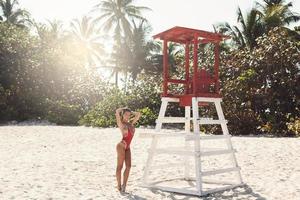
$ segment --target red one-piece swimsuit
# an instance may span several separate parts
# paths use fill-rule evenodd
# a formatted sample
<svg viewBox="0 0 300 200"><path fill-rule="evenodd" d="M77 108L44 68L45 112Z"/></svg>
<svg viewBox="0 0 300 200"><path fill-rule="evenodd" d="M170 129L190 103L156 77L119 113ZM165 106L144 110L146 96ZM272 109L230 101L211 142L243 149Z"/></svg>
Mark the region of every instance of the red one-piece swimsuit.
<svg viewBox="0 0 300 200"><path fill-rule="evenodd" d="M122 139L122 140L125 144L125 150L129 149L130 148L130 144L134 134L134 131L130 128L128 128L128 131L126 135L125 133Z"/></svg>

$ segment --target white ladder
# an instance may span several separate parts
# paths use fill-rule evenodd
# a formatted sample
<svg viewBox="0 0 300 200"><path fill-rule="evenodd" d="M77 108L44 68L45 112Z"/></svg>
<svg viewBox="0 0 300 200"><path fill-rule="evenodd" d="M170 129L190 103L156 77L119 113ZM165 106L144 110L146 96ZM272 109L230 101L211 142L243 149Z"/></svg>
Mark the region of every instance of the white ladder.
<svg viewBox="0 0 300 200"><path fill-rule="evenodd" d="M236 160L235 151L232 146L231 138L228 131L227 125L227 121L225 120L221 105L221 98L195 97L192 98L192 105L193 117L191 118L191 106L185 106L185 117L165 117L165 113L169 102L179 102L179 98L163 97L158 119L156 121L155 133L151 133L140 134L146 137L152 137L152 140L142 180L143 181L142 186L147 187L155 188L167 191L188 194L200 196L228 189L243 185L243 183L239 167ZM196 186L195 190L191 190L161 186L159 186L154 183L149 182L149 174L150 170L159 169L163 167L167 167L166 165L160 166L153 166L153 157L158 154L172 154L185 156L184 159L184 178L187 180L191 180L190 175L190 168L188 160L189 156L194 157L195 165L195 176ZM221 154L229 154L231 162L233 166L229 168L207 171L202 171L201 161L201 157L208 156L223 155ZM162 137L185 137L185 149L164 149L157 148L158 139ZM216 120L204 118L199 118L199 102L214 103L219 118ZM200 147L200 140L213 140L215 139L224 139L226 142L227 149L207 151L203 152ZM201 134L199 125L203 125L206 124L220 124L222 129L223 135L211 135L209 136ZM232 182L228 181L209 181L201 179L204 177L229 172L236 172L236 181ZM185 131L182 133L164 133L161 129L163 123L185 123ZM227 186L223 186L215 189L203 190L203 183L223 184L227 184ZM194 147L193 151L190 151L188 141L194 141ZM190 132L190 125L191 119L193 122L193 133Z"/></svg>

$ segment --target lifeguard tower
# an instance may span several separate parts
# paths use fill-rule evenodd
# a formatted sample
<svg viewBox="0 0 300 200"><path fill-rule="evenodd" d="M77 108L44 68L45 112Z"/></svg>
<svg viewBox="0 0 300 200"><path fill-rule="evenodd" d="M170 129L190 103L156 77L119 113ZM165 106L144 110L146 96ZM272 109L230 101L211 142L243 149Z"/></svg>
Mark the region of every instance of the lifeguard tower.
<svg viewBox="0 0 300 200"><path fill-rule="evenodd" d="M220 42L228 37L220 34L199 30L182 27L175 27L154 36L154 39L159 39L163 41L163 85L162 102L158 118L156 121L156 127L153 132L141 133L141 137L148 137L152 138L147 160L144 170L142 186L159 189L167 191L202 196L211 193L233 188L243 184L240 171L230 137L222 109L221 104L222 99L220 94L219 73L219 56ZM168 61L168 42L177 43L184 46L185 52L185 61L184 66L175 66L178 67L184 67L184 79L175 79L169 76L170 68ZM212 66L199 66L199 54L200 50L199 45L208 43L213 46L213 54L214 60ZM168 104L174 102L185 108L185 117L165 116L166 111ZM213 103L217 113L218 119L200 117L198 109L209 105ZM207 125L221 125L223 135L217 135L210 133L203 133L200 126ZM163 123L181 123L185 124L185 130L181 132L161 129ZM182 84L184 89L181 93L175 93L169 90L171 84ZM169 144L166 143L174 139L183 141L183 145L179 147L172 147L173 143ZM176 163L165 162L166 156L170 156L172 161L180 161ZM160 175L153 180L150 179L158 170ZM161 141L163 144L163 148L158 147ZM168 169L171 169L171 173L168 177ZM206 142L211 142L207 149ZM216 176L213 180L206 178ZM217 148L218 145L225 146L222 148ZM160 154L165 156L159 159ZM184 171L181 177L180 170ZM191 130L191 120L193 125ZM209 169L211 165L215 167ZM225 174L231 174L226 177ZM222 165L226 163L225 167Z"/></svg>

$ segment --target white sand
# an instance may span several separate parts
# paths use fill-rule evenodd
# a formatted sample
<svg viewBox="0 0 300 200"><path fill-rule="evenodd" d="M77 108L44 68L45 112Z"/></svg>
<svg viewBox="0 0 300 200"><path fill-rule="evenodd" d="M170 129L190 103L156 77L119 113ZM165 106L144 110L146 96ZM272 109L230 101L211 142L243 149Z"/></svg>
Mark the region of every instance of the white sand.
<svg viewBox="0 0 300 200"><path fill-rule="evenodd" d="M200 199L193 196L188 196L138 187L147 157L146 149L150 146L150 140L135 136L131 146L132 152L132 166L128 184L128 194L121 194L115 189L116 182L115 177L116 155L115 145L121 138L118 129L104 129L81 127L41 126L1 126L0 131L0 199L73 199L156 199ZM233 143L238 152L237 157L242 170L242 175L246 186L223 192L210 195L202 199L277 199L300 200L300 138L274 138L252 137L233 137ZM164 173L158 170L157 174L163 177Z"/></svg>

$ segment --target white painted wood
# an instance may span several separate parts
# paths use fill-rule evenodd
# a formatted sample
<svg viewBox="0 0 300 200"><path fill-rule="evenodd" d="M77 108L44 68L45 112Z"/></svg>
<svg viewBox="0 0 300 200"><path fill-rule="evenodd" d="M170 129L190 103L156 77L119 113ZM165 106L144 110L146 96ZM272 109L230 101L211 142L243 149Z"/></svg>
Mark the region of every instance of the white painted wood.
<svg viewBox="0 0 300 200"><path fill-rule="evenodd" d="M158 118L161 119L159 118L164 118L167 107L168 102L168 98L162 98L162 102L161 107L160 109ZM155 129L158 133L160 131L162 126L162 122L160 121L156 121L156 125Z"/></svg>
<svg viewBox="0 0 300 200"><path fill-rule="evenodd" d="M222 185L235 185L240 184L235 181L230 181L216 180L209 179L203 178L203 183L211 184L215 184L217 185L221 184Z"/></svg>
<svg viewBox="0 0 300 200"><path fill-rule="evenodd" d="M240 170L240 167L231 167L233 168L228 168L216 170L202 172L202 176L209 176L218 174L225 173L229 172L236 171Z"/></svg>
<svg viewBox="0 0 300 200"><path fill-rule="evenodd" d="M218 184L225 185L235 185L240 184L235 181L229 181L219 180L211 179L213 178L208 179L205 177L203 177L202 182L202 183L213 184L220 185ZM186 178L183 180L194 181L196 180L195 177L187 177L189 178Z"/></svg>
<svg viewBox="0 0 300 200"><path fill-rule="evenodd" d="M193 151L179 150L168 149L162 148L158 148L154 150L149 149L149 152L151 152L155 154L164 154L179 155L192 156L199 155L199 153L197 154L198 153Z"/></svg>
<svg viewBox="0 0 300 200"><path fill-rule="evenodd" d="M141 187L145 187L157 189L165 191L177 193L184 194L199 196L203 196L209 194L214 193L231 189L242 186L245 184L237 184L233 185L225 186L213 189L210 189L205 191L201 193L200 193L197 191L188 189L184 189L169 187L157 185L144 185Z"/></svg>
<svg viewBox="0 0 300 200"><path fill-rule="evenodd" d="M226 139L232 137L229 135L203 135L203 136L201 135L189 134L185 136L185 139L189 141L190 140L196 140L194 139L199 140L199 139L202 140L209 140L222 139Z"/></svg>
<svg viewBox="0 0 300 200"><path fill-rule="evenodd" d="M157 122L166 123L185 123L189 121L190 121L190 119L183 117L161 117L163 118L159 118L155 121Z"/></svg>
<svg viewBox="0 0 300 200"><path fill-rule="evenodd" d="M202 195L205 195L218 192L227 190L242 186L245 184L242 183L240 184L233 185L221 187L220 188L210 189L203 192Z"/></svg>
<svg viewBox="0 0 300 200"><path fill-rule="evenodd" d="M150 147L153 151L149 152L148 155L147 161L145 167L143 176L142 180L143 184L147 184L148 183L148 179L149 171L150 171L153 160L154 153L152 152L156 149L157 142L157 138L155 136L152 140L151 145L151 147Z"/></svg>
<svg viewBox="0 0 300 200"><path fill-rule="evenodd" d="M152 140L150 149L153 150L149 152L143 176L142 180L145 185L148 181L149 172L153 161L154 153L155 150L158 142L158 138L156 137L155 136ZM159 114L159 116L157 117L161 118L165 116L165 114L167 107L168 101L172 99L162 98L162 102ZM158 132L160 131L162 126L162 122L157 121L156 124L155 131ZM173 98L173 101L177 101L176 99L174 100Z"/></svg>
<svg viewBox="0 0 300 200"><path fill-rule="evenodd" d="M185 130L186 134L190 134L190 128L191 112L191 107L189 106L185 106L185 118L188 119L185 123ZM189 157L184 157L183 161L184 169L184 176L185 178L189 177L190 169ZM189 141L185 140L185 150L188 151L190 147Z"/></svg>
<svg viewBox="0 0 300 200"><path fill-rule="evenodd" d="M207 135L202 132L198 135L190 133L182 132L174 132L176 133L167 132L159 131L161 132L151 131L147 130L146 132L140 132L138 133L140 137L146 138L161 137L183 137L187 140L193 140L197 139L204 140L225 139L231 138L231 135Z"/></svg>
<svg viewBox="0 0 300 200"><path fill-rule="evenodd" d="M200 102L209 102L214 103L218 101L219 102L223 101L222 100L222 98L217 98L203 97L197 97L197 101Z"/></svg>
<svg viewBox="0 0 300 200"><path fill-rule="evenodd" d="M165 191L177 193L184 194L199 196L201 195L198 191L194 190L184 189L169 187L157 185L143 185L143 187L148 187L156 189L159 189Z"/></svg>
<svg viewBox="0 0 300 200"><path fill-rule="evenodd" d="M214 103L217 111L218 117L220 120L224 120L225 118L222 110L221 103L222 102L218 101ZM221 124L221 127L224 135L229 135L229 132L226 124ZM238 166L235 154L233 152L230 157L231 157L232 163L233 163L235 167L239 167ZM226 140L227 148L229 149L233 149L231 140L230 138ZM242 180L242 179L240 171L241 170L237 171L237 181L240 183L244 182Z"/></svg>
<svg viewBox="0 0 300 200"><path fill-rule="evenodd" d="M201 148L201 151L200 152L196 152L200 155L201 152L206 152L223 151L228 149L220 148ZM172 151L184 151L186 150L185 147L181 146L174 146L165 148L158 148L161 149ZM191 147L187 148L187 151L190 151L195 153L194 148L195 147L189 146ZM149 151L151 151L150 147L148 150Z"/></svg>
<svg viewBox="0 0 300 200"><path fill-rule="evenodd" d="M240 172L240 167L238 167L234 152L237 152L232 148L231 137L228 131L227 124L221 106L222 98L192 97L192 119L191 116L191 107L185 107L185 117L165 117L165 113L169 102L179 102L179 98L175 98L163 97L161 106L158 118L156 122L156 127L154 131L147 131L147 133L140 133L140 137L149 137L153 139L149 151L148 157L143 176L143 185L148 187L155 188L167 191L200 196L237 187L242 185L242 180ZM175 188L156 185L149 182L148 177L150 171L175 167L180 167L184 165L184 180L196 180L196 185L195 190L185 189L187 188ZM201 160L201 156L207 156L222 155L225 154L230 154L232 162L234 166L229 168L212 170L210 171L202 171ZM214 103L218 115L218 119L206 118L199 118L199 102L205 102ZM156 165L152 166L153 158L156 154L170 154L183 156L183 163L171 163ZM161 148L157 148L158 139L167 137L181 137L185 139L185 143L183 147ZM213 140L216 139L224 139L228 149L201 149L200 141L204 140ZM207 135L200 132L200 125L204 124L221 124L223 135ZM173 133L165 131L161 131L162 123L185 123L185 131ZM211 177L214 175L224 173L229 173L232 172L236 172L238 177L238 184L237 181L218 180L208 180L201 177ZM208 183L228 185L228 186L203 191L203 183ZM195 177L190 177L190 168L189 157L194 157L195 163ZM193 119L193 133L190 132L190 123ZM194 144L192 149L190 142L191 140Z"/></svg>
<svg viewBox="0 0 300 200"><path fill-rule="evenodd" d="M227 120L213 120L201 119L196 120L198 121L198 123L203 125L206 124L227 124Z"/></svg>
<svg viewBox="0 0 300 200"><path fill-rule="evenodd" d="M170 137L182 137L184 138L188 135L184 132L171 133L169 132L150 132L146 131L148 132L140 132L139 135L140 137L147 138L151 138L155 137L159 138Z"/></svg>
<svg viewBox="0 0 300 200"><path fill-rule="evenodd" d="M200 151L187 151L181 148L156 148L155 150L149 149L148 150L149 154L151 152L157 154L170 154L181 155L196 156L196 157L203 156L214 156L226 154L230 154L237 151L234 149L226 149L210 151L204 151L206 152Z"/></svg>
<svg viewBox="0 0 300 200"><path fill-rule="evenodd" d="M202 157L203 156L212 156L226 154L231 154L237 151L233 149L228 149L230 150L218 150L214 151L202 152L200 153Z"/></svg>
<svg viewBox="0 0 300 200"><path fill-rule="evenodd" d="M174 98L170 97L162 97L162 101L163 100L167 102L179 102L179 98L175 98L174 96Z"/></svg>
<svg viewBox="0 0 300 200"><path fill-rule="evenodd" d="M201 157L195 154L195 165L196 183L196 188L199 194L201 195L202 193L202 186L201 167ZM198 124L197 121L199 119L199 115L198 102L196 97L193 97L192 100L193 119L193 130L195 135L199 135L200 133L200 129ZM196 153L200 153L200 140L194 140L194 148Z"/></svg>
<svg viewBox="0 0 300 200"><path fill-rule="evenodd" d="M190 127L191 113L191 107L189 106L185 106L185 119L187 119L187 121L185 123L185 131L186 133L190 133Z"/></svg>

